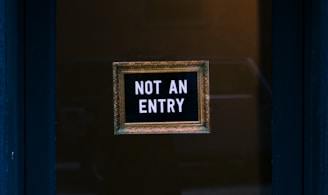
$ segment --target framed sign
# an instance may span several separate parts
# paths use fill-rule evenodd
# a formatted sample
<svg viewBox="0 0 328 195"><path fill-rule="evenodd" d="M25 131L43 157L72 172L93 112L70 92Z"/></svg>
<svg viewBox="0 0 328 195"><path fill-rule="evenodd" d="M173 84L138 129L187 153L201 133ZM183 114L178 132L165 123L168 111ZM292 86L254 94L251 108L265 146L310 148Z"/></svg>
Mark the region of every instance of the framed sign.
<svg viewBox="0 0 328 195"><path fill-rule="evenodd" d="M209 61L151 61L149 62L113 62L113 68L114 114L114 134L162 134L171 133L209 133Z"/></svg>

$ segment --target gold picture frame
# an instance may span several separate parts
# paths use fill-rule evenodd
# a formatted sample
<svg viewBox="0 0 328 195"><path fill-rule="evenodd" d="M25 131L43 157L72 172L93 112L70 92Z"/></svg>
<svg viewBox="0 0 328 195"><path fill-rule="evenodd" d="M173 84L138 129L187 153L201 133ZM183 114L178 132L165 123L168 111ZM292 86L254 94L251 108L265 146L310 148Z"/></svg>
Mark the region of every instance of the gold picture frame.
<svg viewBox="0 0 328 195"><path fill-rule="evenodd" d="M113 90L114 112L114 134L176 134L199 133L209 133L210 131L209 124L210 126L209 118L210 120L209 107L209 61L202 60L198 61L154 61L132 62L113 62ZM134 115L134 113L126 113L126 98L125 93L131 89L126 89L125 82L126 75L136 75L139 77L145 76L149 73L154 74L168 73L165 75L184 74L193 74L198 76L194 84L197 88L197 98L197 113L194 113L194 116L198 115L196 120L176 120L153 122L155 121L132 121L126 120L126 116ZM186 110L186 113L190 114L188 111L189 107Z"/></svg>

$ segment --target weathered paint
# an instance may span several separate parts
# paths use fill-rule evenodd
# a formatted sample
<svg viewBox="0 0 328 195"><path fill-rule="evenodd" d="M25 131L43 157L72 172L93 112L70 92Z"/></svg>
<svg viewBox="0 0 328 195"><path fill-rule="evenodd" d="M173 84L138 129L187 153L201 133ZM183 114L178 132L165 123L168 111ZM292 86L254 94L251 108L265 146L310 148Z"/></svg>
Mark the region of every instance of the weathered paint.
<svg viewBox="0 0 328 195"><path fill-rule="evenodd" d="M6 59L6 23L5 12L5 0L0 0L0 194L7 194L8 178L8 140L7 131L8 127L7 120L7 82Z"/></svg>

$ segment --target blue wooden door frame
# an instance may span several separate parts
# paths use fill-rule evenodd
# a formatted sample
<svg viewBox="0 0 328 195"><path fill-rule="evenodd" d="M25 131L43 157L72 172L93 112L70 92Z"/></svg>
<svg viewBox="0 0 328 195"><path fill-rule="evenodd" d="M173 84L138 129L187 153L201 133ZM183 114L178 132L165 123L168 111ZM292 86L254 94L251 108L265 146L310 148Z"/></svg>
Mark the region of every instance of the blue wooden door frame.
<svg viewBox="0 0 328 195"><path fill-rule="evenodd" d="M304 182L305 186L304 190L304 194L328 194L328 111L328 0L317 0L313 1L309 0L305 0L305 21L304 54L304 101L304 154Z"/></svg>
<svg viewBox="0 0 328 195"><path fill-rule="evenodd" d="M24 135L25 137L24 128L24 20L24 8L22 0L14 0L10 1L6 0L0 0L0 78L0 132L0 194L22 194L25 192L24 175L25 166L24 145Z"/></svg>
<svg viewBox="0 0 328 195"><path fill-rule="evenodd" d="M272 67L273 89L273 108L272 131L272 160L273 166L272 173L273 195L290 194L303 195L303 135L304 131L303 126L303 116L304 110L303 105L304 101L303 96L303 86L304 82L303 77L303 71L304 61L303 63L304 47L303 43L304 35L304 22L303 1L281 0L273 0L273 28L273 46Z"/></svg>
<svg viewBox="0 0 328 195"><path fill-rule="evenodd" d="M25 2L25 95L25 179L26 191L28 195L39 195L55 194L55 139L56 135L55 130L55 112L55 62L56 58L55 54L56 46L55 42L56 32L55 24L56 20L55 10L56 4L54 0L29 0Z"/></svg>
<svg viewBox="0 0 328 195"><path fill-rule="evenodd" d="M56 5L54 0L0 0L0 74L1 78L0 89L0 188L0 194L18 194L39 195L55 194L55 9Z"/></svg>
<svg viewBox="0 0 328 195"><path fill-rule="evenodd" d="M21 194L36 195L55 194L55 23L55 0L0 0L0 138L0 194ZM325 90L327 85L327 58L323 57L328 50L326 32L328 24L324 18L327 10L327 0L312 1L308 0L273 0L273 77L273 109L272 130L273 194L277 195L304 194L327 194L328 186L323 185L327 182L327 135L327 125L324 121L328 121L326 110L317 108L326 107L327 103ZM312 93L316 93L321 98L312 97Z"/></svg>

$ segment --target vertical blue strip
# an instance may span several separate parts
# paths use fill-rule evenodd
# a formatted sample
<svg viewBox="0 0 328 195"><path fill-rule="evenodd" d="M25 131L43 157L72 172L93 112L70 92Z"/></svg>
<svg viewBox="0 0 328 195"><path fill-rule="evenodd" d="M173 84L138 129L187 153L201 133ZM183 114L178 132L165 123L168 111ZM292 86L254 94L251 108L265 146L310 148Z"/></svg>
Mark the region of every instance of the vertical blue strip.
<svg viewBox="0 0 328 195"><path fill-rule="evenodd" d="M306 0L305 29L305 101L305 155L304 159L305 163L305 167L304 171L305 175L305 195L328 195L328 0Z"/></svg>
<svg viewBox="0 0 328 195"><path fill-rule="evenodd" d="M55 31L56 17L55 16L56 0L30 0L26 1L25 12L25 105L25 183L26 187L25 192L26 195L55 195L55 172L56 174L55 164L55 97Z"/></svg>
<svg viewBox="0 0 328 195"><path fill-rule="evenodd" d="M8 158L7 160L8 152L8 142L7 131L8 127L7 120L7 83L6 60L6 39L5 6L5 0L0 0L0 194L7 194L8 178Z"/></svg>
<svg viewBox="0 0 328 195"><path fill-rule="evenodd" d="M272 70L273 82L273 107L272 130L272 152L273 174L272 179L273 195L302 195L303 191L303 150L302 146L303 142L303 54L303 1L273 0L273 56L272 60L273 66Z"/></svg>

